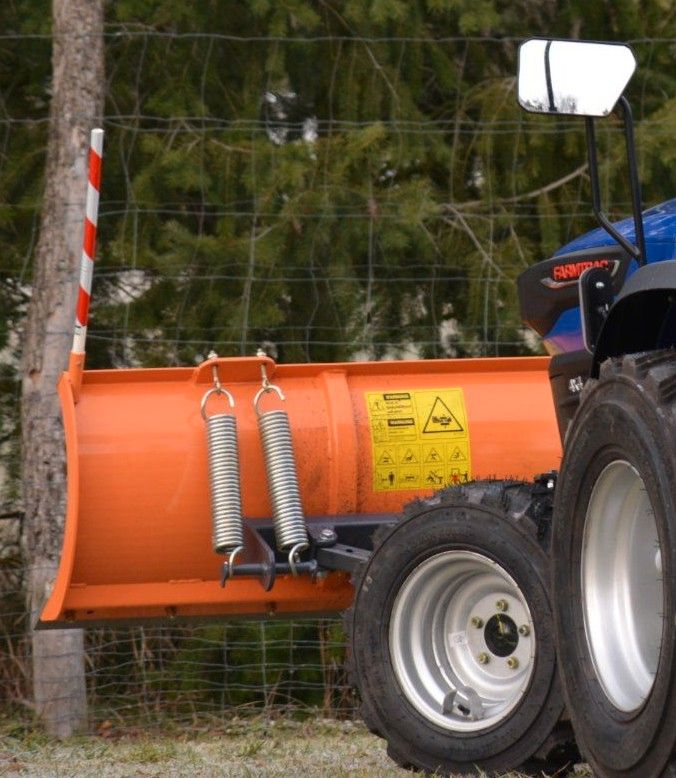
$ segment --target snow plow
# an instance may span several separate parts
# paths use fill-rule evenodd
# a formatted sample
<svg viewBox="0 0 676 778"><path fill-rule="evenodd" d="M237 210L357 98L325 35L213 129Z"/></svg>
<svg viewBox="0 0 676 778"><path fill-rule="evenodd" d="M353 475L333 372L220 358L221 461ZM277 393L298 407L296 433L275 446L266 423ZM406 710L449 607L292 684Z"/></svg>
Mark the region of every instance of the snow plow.
<svg viewBox="0 0 676 778"><path fill-rule="evenodd" d="M395 522L404 504L443 485L515 473L533 475L558 463L560 448L548 385L546 358L418 362L279 365L263 356L243 359L211 359L194 368L66 372L59 386L67 444L68 504L63 556L54 591L41 616L41 626L153 617L261 615L338 612L348 606L354 596L349 574L370 549L370 537L379 525ZM237 430L226 451L210 452L207 431L214 421L230 420ZM211 495L222 486L209 467L234 472L234 485L217 512L219 525L212 524ZM281 496L300 497L300 511L283 506L276 525L270 494L273 486ZM264 440L259 423L286 417L292 434L273 430L282 439ZM295 543L286 542L286 534L308 546L288 558ZM233 563L223 558L242 546ZM224 563L231 576L221 587ZM503 413L506 397L511 397L509 414ZM266 472L266 455L274 471ZM292 442L293 456L284 448Z"/></svg>

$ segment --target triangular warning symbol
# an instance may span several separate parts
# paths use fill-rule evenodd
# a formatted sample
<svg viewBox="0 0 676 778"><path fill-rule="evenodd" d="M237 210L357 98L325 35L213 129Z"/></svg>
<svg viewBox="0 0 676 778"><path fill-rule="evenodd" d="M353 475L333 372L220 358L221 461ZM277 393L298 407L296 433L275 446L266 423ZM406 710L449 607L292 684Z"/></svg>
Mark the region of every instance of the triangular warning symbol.
<svg viewBox="0 0 676 778"><path fill-rule="evenodd" d="M418 460L412 448L408 448L403 456L402 455L401 462L403 464L417 464Z"/></svg>
<svg viewBox="0 0 676 778"><path fill-rule="evenodd" d="M394 459L389 451L385 450L381 455L378 461L378 465L390 465L394 464Z"/></svg>
<svg viewBox="0 0 676 778"><path fill-rule="evenodd" d="M431 410L422 433L457 432L465 431L464 429L440 397L437 396Z"/></svg>
<svg viewBox="0 0 676 778"><path fill-rule="evenodd" d="M435 448L432 448L428 453L425 459L425 463L429 463L440 462L442 458Z"/></svg>
<svg viewBox="0 0 676 778"><path fill-rule="evenodd" d="M466 460L465 452L460 449L457 445L452 452L450 457L451 461L461 461Z"/></svg>

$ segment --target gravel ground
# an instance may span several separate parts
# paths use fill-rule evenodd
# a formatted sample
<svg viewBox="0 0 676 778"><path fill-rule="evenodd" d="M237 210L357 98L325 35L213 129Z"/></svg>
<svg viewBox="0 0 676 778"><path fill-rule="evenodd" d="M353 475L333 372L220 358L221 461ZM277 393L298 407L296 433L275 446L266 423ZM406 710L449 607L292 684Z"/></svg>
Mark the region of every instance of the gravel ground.
<svg viewBox="0 0 676 778"><path fill-rule="evenodd" d="M383 778L393 776L411 776L410 772L397 768L387 757L383 741L373 736L359 723L316 720L311 722L234 720L218 732L163 735L144 734L116 736L111 728L103 727L101 735L60 741L17 727L0 726L0 776L30 776L36 778L70 778L82 776L101 778L209 778L301 775L305 778L312 776ZM578 768L574 773L578 778L591 774ZM510 774L509 778L518 778L517 774Z"/></svg>

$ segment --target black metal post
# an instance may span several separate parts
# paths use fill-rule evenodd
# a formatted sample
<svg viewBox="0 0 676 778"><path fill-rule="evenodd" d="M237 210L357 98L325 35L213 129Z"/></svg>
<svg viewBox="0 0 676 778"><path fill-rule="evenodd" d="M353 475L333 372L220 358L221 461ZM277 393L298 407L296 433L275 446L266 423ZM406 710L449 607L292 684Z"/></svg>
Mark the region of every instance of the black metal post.
<svg viewBox="0 0 676 778"><path fill-rule="evenodd" d="M592 207L595 215L603 229L621 245L639 264L643 264L641 250L625 238L611 223L602 209L598 168L594 119L590 117L585 117L586 134L592 199Z"/></svg>
<svg viewBox="0 0 676 778"><path fill-rule="evenodd" d="M618 100L623 113L623 119L625 132L626 150L628 163L633 215L635 227L636 242L640 255L637 259L639 265L645 265L647 261L642 213L640 182L638 175L632 113L628 100L623 96Z"/></svg>

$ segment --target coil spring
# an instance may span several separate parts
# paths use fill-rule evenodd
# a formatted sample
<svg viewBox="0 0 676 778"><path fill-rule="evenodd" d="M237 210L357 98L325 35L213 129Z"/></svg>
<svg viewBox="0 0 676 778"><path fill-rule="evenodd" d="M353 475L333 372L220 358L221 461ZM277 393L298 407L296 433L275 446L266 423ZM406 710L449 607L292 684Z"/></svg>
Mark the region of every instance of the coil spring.
<svg viewBox="0 0 676 778"><path fill-rule="evenodd" d="M273 410L258 415L258 423L266 467L277 546L281 549L287 549L297 546L308 547L308 537L301 502L291 436L291 432L287 412L280 410Z"/></svg>
<svg viewBox="0 0 676 778"><path fill-rule="evenodd" d="M206 419L206 424L212 515L212 539L214 551L221 554L230 552L244 543L244 535L239 477L239 460L236 419L235 415L222 413L212 415Z"/></svg>

